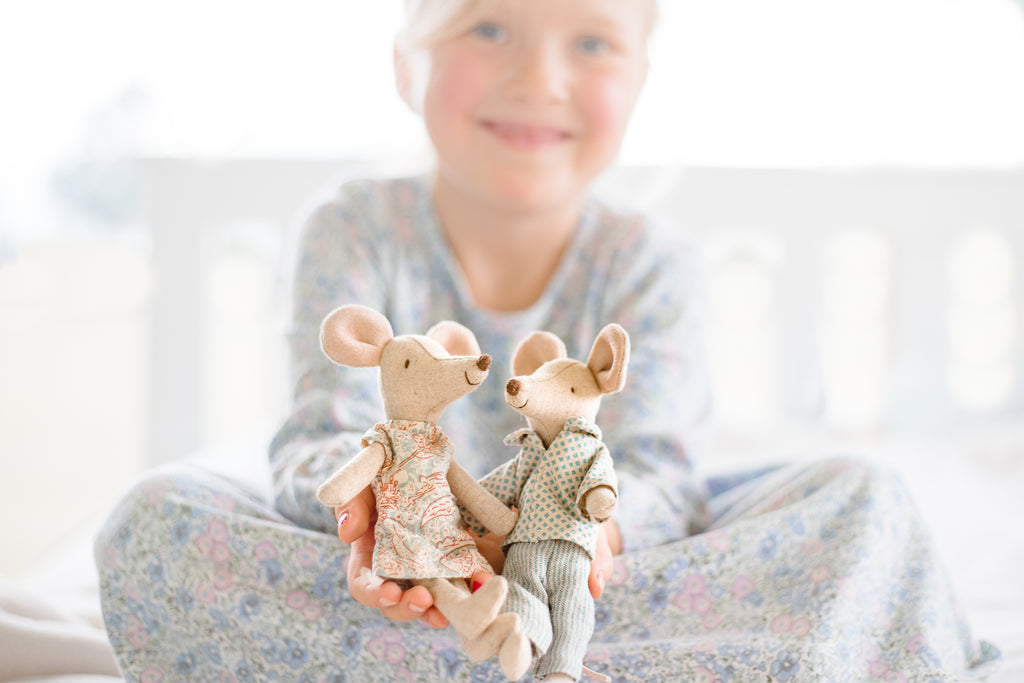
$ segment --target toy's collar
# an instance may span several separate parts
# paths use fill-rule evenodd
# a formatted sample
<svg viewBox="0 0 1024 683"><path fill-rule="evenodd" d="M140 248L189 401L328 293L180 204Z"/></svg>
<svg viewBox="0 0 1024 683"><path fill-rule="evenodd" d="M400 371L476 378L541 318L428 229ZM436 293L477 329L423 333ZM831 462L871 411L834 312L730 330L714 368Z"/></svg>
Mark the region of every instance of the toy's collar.
<svg viewBox="0 0 1024 683"><path fill-rule="evenodd" d="M556 441L566 432L587 435L599 440L603 437L600 428L595 424L580 416L574 416L567 419ZM515 445L522 444L526 439L535 434L534 430L527 428L522 428L508 435L504 441L507 445Z"/></svg>

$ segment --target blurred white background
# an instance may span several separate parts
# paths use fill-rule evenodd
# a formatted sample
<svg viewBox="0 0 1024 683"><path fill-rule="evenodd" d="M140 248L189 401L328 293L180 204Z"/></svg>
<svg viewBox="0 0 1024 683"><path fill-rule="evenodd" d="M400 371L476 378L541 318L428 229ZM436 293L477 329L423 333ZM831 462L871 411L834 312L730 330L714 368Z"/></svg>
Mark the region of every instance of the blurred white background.
<svg viewBox="0 0 1024 683"><path fill-rule="evenodd" d="M296 0L285 2L106 0L0 0L0 486L1 574L22 575L58 542L98 518L127 483L154 460L151 430L153 347L154 222L141 196L138 158L206 159L210 164L249 159L415 159L425 146L418 122L393 93L390 44L400 15L400 1ZM676 168L1021 170L1024 156L1024 2L1008 0L664 0L662 24L653 43L650 79L622 153L622 162ZM198 292L205 304L201 339L203 408L197 442L208 449L245 447L259 457L284 408L278 328L281 255L271 226L240 223L226 231ZM964 237L947 259L956 306L951 336L968 358L944 377L965 406L984 412L1006 404L1019 368L1020 311L1011 296L1022 281L1013 239L981 229ZM824 284L839 310L857 312L839 327L823 372L843 390L826 417L839 425L869 428L882 410L870 369L884 357L885 340L869 332L889 313L879 302L891 272L892 248L873 233L853 231L832 245ZM742 246L747 259L711 283L722 313L712 331L725 341L758 332L759 307L772 290L759 264L773 262L773 246L753 239ZM726 365L719 374L719 388L743 399L723 402L722 413L734 426L761 425L778 417L766 388L776 379Z"/></svg>

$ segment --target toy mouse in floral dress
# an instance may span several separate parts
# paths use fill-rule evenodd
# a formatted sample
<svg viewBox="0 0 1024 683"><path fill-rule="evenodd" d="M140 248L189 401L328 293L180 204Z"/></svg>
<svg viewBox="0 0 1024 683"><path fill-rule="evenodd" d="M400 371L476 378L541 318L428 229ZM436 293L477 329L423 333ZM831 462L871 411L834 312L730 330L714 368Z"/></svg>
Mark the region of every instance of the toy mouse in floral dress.
<svg viewBox="0 0 1024 683"><path fill-rule="evenodd" d="M530 662L530 646L514 613L499 614L506 598L509 584L497 575L472 594L466 580L479 571L493 572L463 524L458 504L472 511L488 530L503 536L515 525L516 514L480 486L452 457L454 448L437 423L448 404L474 390L488 375L490 356L482 355L472 331L450 320L436 324L424 335L394 336L390 323L382 314L363 306L346 305L332 311L321 326L321 344L328 357L342 365L380 368L380 383L387 420L373 427L363 436L363 449L319 487L316 497L326 505L341 507L370 485L376 497L377 512L373 572L377 577L423 585L430 591L438 609L453 625L471 659L480 660L496 654L508 678L521 678Z"/></svg>

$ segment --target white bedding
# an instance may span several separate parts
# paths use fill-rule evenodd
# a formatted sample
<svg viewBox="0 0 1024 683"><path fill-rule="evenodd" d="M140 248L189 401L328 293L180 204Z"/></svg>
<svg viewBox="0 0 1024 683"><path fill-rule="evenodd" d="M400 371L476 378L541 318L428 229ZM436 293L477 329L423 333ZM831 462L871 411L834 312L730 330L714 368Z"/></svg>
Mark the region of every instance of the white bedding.
<svg viewBox="0 0 1024 683"><path fill-rule="evenodd" d="M903 474L932 529L937 546L944 557L975 636L997 645L1005 659L989 680L998 683L1015 683L1024 680L1024 582L1020 582L1020 567L1024 565L1024 534L1017 528L1024 514L1024 423L969 435L941 438L839 439L806 432L744 439L716 436L709 447L716 459L707 466L708 473L742 469L768 462L813 458L835 453L857 453L886 463ZM0 582L0 681L38 681L42 683L109 683L119 680L111 655L105 646L91 554L90 532L84 532L71 539L43 563L31 577L19 582ZM253 483L267 480L260 447L254 445L201 458L210 466Z"/></svg>

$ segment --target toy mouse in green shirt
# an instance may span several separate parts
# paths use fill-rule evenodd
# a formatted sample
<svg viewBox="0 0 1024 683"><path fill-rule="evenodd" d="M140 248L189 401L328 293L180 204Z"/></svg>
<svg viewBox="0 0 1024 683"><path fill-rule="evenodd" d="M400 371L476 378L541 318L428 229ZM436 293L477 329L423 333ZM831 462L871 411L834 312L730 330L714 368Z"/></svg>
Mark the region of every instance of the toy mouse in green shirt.
<svg viewBox="0 0 1024 683"><path fill-rule="evenodd" d="M522 447L518 455L484 477L480 483L506 505L519 508L518 522L502 544L507 556L503 572L510 585L505 611L517 614L538 658L533 674L549 683L578 680L583 672L583 657L594 627L594 603L587 583L597 537L598 524L610 518L617 505L617 484L612 459L594 422L603 395L620 391L625 385L630 346L627 332L615 323L604 326L594 343L586 363L568 358L564 343L552 333L537 331L518 344L512 359L513 378L506 385L506 403L526 417L530 428L513 432L504 442Z"/></svg>

